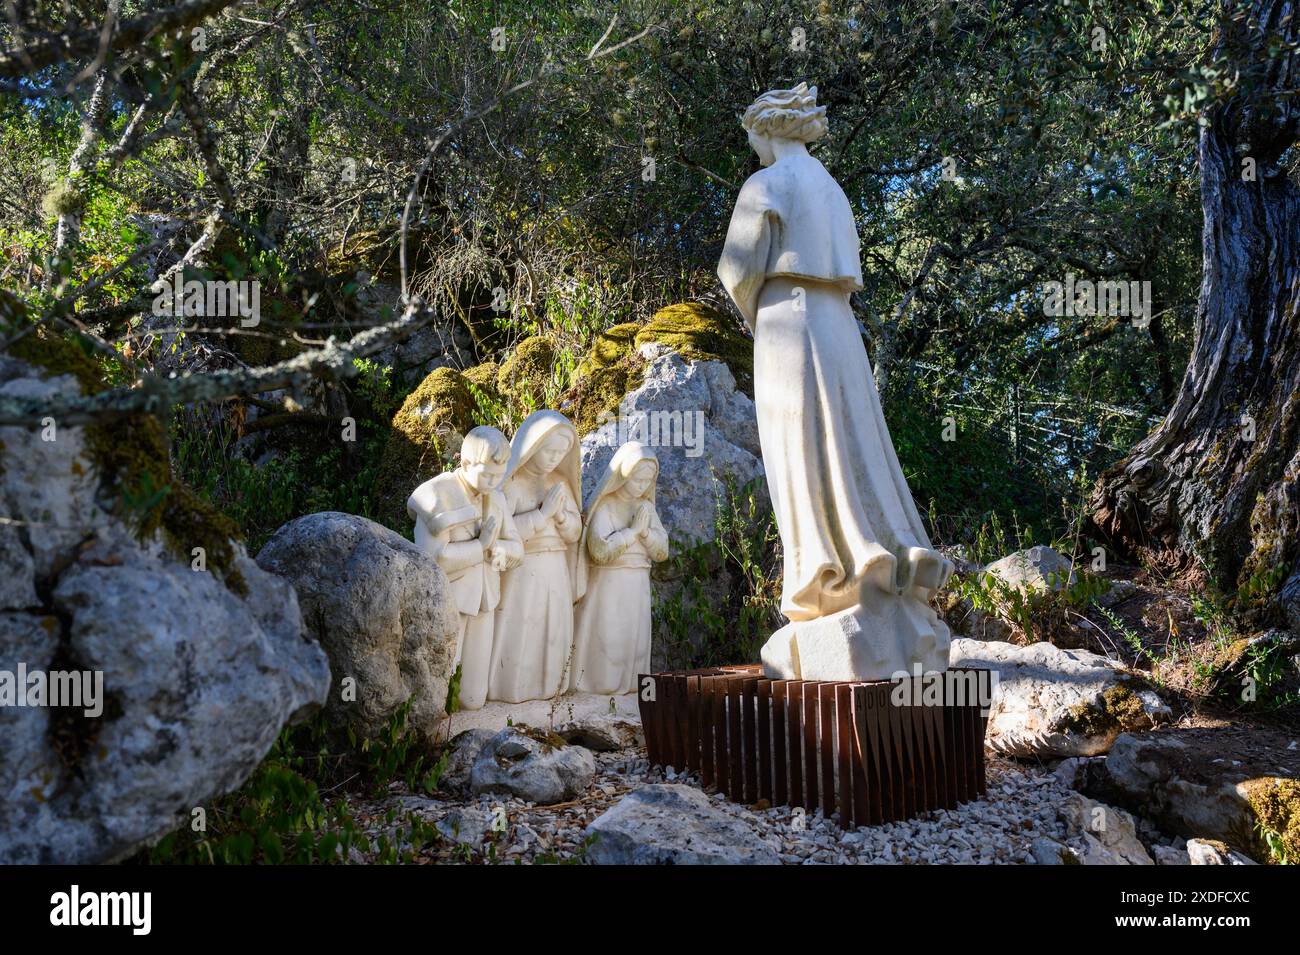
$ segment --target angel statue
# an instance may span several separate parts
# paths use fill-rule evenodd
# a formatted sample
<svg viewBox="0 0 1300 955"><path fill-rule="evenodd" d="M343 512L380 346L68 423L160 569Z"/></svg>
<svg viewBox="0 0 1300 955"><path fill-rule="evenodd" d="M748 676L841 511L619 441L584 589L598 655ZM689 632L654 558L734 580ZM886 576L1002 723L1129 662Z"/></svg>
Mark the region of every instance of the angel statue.
<svg viewBox="0 0 1300 955"><path fill-rule="evenodd" d="M816 105L816 87L801 85L763 94L743 113L742 124L763 168L747 179L738 196L718 267L719 278L753 333L755 398L762 455L783 551L784 569L781 611L790 620L764 645L761 656L768 677L813 680L884 680L897 674L946 669L950 633L928 602L952 571L952 564L931 546L889 436L865 347L849 302L850 294L863 287L854 214L846 194L806 145L827 134L826 109Z"/></svg>

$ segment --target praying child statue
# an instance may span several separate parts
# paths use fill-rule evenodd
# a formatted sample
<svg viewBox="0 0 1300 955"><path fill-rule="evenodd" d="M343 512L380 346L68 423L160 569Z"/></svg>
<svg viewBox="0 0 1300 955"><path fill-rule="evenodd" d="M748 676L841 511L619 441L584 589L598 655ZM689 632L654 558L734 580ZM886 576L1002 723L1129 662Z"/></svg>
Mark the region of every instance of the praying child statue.
<svg viewBox="0 0 1300 955"><path fill-rule="evenodd" d="M460 454L460 465L455 471L441 474L420 485L407 500L407 511L416 522L415 541L422 551L434 558L448 577L452 598L460 616L454 665L461 666L460 704L463 709L481 709L487 697L496 609L500 600L500 574L516 565L523 559L523 548L509 509L500 490L510 452L510 443L498 429L478 426L465 435Z"/></svg>
<svg viewBox="0 0 1300 955"><path fill-rule="evenodd" d="M511 511L525 550L522 563L503 578L501 607L496 623L488 698L511 703L549 698L563 691L573 638L574 604L585 590L585 568L578 559L578 542L581 532L581 447L575 428L559 411L541 410L527 416L514 436L503 488L506 506Z"/></svg>
<svg viewBox="0 0 1300 955"><path fill-rule="evenodd" d="M655 508L655 493L659 464L653 451L637 441L623 444L612 458L590 501L581 549L584 559L589 561L587 593L578 607L570 685L572 690L600 694L622 694L634 691L638 674L649 672L651 653L651 563L667 559L669 551L668 537Z"/></svg>

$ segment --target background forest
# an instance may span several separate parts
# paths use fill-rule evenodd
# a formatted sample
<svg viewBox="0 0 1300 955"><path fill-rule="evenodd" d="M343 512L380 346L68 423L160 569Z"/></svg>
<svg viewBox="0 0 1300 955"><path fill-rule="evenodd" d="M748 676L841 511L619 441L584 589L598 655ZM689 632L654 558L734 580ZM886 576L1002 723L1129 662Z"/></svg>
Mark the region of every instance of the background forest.
<svg viewBox="0 0 1300 955"><path fill-rule="evenodd" d="M197 28L160 32L121 77L58 95L77 65L12 84L4 113L3 282L38 314L61 305L99 339L91 349L112 384L124 382L176 354L201 349L206 368L256 365L358 330L364 283L387 280L424 299L445 335L456 322L473 332L475 359L501 357L523 338L543 332L559 343L555 388L560 393L598 331L688 299L723 302L713 272L734 193L755 166L736 120L756 91L809 78L833 125L818 154L857 204L868 288L856 299L899 451L923 510L933 501L940 538L956 540L996 512L1005 524L1061 525L1061 500L1129 448L1172 403L1190 348L1200 271L1195 109L1214 84L1196 71L1211 42L1209 8L1176 4L674 4L652 5L322 3L242 4ZM253 546L290 515L328 505L363 513L375 477L367 453L255 471L211 444L229 436L175 420L182 471L243 524ZM207 271L262 280L264 319L259 327L159 334L147 313L152 267L167 246L208 245ZM1067 274L1151 282L1154 304L1149 328L1106 318L1044 316L1040 286ZM405 382L360 361L359 378L341 386L348 406L370 404L361 429L378 443ZM940 441L939 412L955 415L963 438L954 450ZM607 57L587 58L617 13L603 48L642 35ZM493 288L504 289L508 310L493 311ZM123 18L148 9L125 3Z"/></svg>
<svg viewBox="0 0 1300 955"><path fill-rule="evenodd" d="M99 463L122 510L145 532L208 540L217 566L232 534L254 554L286 520L325 509L367 516L406 534L405 494L455 459L450 435L477 421L510 430L536 407L561 407L584 429L637 379L624 345L647 326L697 354L726 359L745 390L747 334L713 274L737 190L757 166L737 119L758 92L808 81L828 111L830 134L811 149L842 185L856 212L866 287L853 298L899 457L934 540L974 567L1027 545L1052 543L1090 573L1044 605L1019 606L971 575L955 583L946 611L995 617L1019 639L1068 639L1122 657L1202 701L1243 668L1264 680L1266 718L1287 720L1297 697L1287 653L1245 649L1258 634L1299 627L1297 321L1300 169L1295 6L1280 0L891 0L887 2L391 2L387 0L68 0L7 5L0 24L0 344L14 357L77 374L84 393L51 413L100 429ZM675 553L655 631L694 663L734 662L774 626L780 555L757 487L731 487L712 542ZM258 322L163 314L154 285L198 278L258 282ZM1078 280L1149 283L1149 314L1047 314L1044 287ZM1124 574L1147 596L1131 613L1089 613L1093 578ZM0 423L29 425L43 416L19 398L0 401ZM730 586L721 608L697 582L713 574ZM697 302L691 323L665 307Z"/></svg>

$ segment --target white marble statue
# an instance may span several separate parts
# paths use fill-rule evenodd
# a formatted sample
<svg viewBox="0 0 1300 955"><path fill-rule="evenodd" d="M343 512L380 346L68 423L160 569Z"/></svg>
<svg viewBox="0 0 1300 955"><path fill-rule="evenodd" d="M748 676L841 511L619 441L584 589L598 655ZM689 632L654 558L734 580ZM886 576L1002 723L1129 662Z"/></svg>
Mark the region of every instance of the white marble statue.
<svg viewBox="0 0 1300 955"><path fill-rule="evenodd" d="M927 671L947 668L949 631L927 602L952 571L952 564L931 547L889 437L867 356L848 297L862 285L855 217L844 191L805 146L826 133L825 107L817 107L815 86L764 93L746 111L741 122L763 167L746 181L737 199L718 269L719 278L753 332L755 396L762 454L785 559L781 610L791 622L776 632L761 651L764 668L769 677L826 680L882 680L920 664Z"/></svg>
<svg viewBox="0 0 1300 955"><path fill-rule="evenodd" d="M654 451L637 441L623 444L611 459L589 502L580 550L582 558L589 561L587 591L577 608L573 657L568 684L572 690L600 694L620 694L634 691L638 674L649 672L652 629L650 564L668 558L668 536L655 509L655 490L659 467Z"/></svg>
<svg viewBox="0 0 1300 955"><path fill-rule="evenodd" d="M487 695L494 634L494 618L500 595L500 574L522 561L525 552L504 496L498 489L505 474L511 448L505 436L493 427L476 427L467 434L462 445L459 469L437 476L419 486L408 498L407 510L415 522L415 543L435 559L446 573L460 621L454 662L462 667L459 701L464 709L482 708Z"/></svg>
<svg viewBox="0 0 1300 955"><path fill-rule="evenodd" d="M503 491L524 549L523 562L504 576L493 644L488 698L511 703L548 698L563 690L573 641L574 605L585 590L585 563L578 560L578 543L582 528L580 509L581 493L580 446L575 427L559 412L544 409L525 418L513 440Z"/></svg>

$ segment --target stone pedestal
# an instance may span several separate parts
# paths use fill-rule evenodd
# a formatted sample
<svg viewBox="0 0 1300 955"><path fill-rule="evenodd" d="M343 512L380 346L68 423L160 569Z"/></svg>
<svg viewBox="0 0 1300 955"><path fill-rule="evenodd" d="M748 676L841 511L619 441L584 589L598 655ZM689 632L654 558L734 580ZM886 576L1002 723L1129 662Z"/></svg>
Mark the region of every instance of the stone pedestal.
<svg viewBox="0 0 1300 955"><path fill-rule="evenodd" d="M862 604L813 620L788 623L772 635L760 652L766 678L831 681L854 680L888 680L901 673L910 676L918 672L942 671L948 667L950 631L930 606L912 597L886 596L869 605Z"/></svg>

